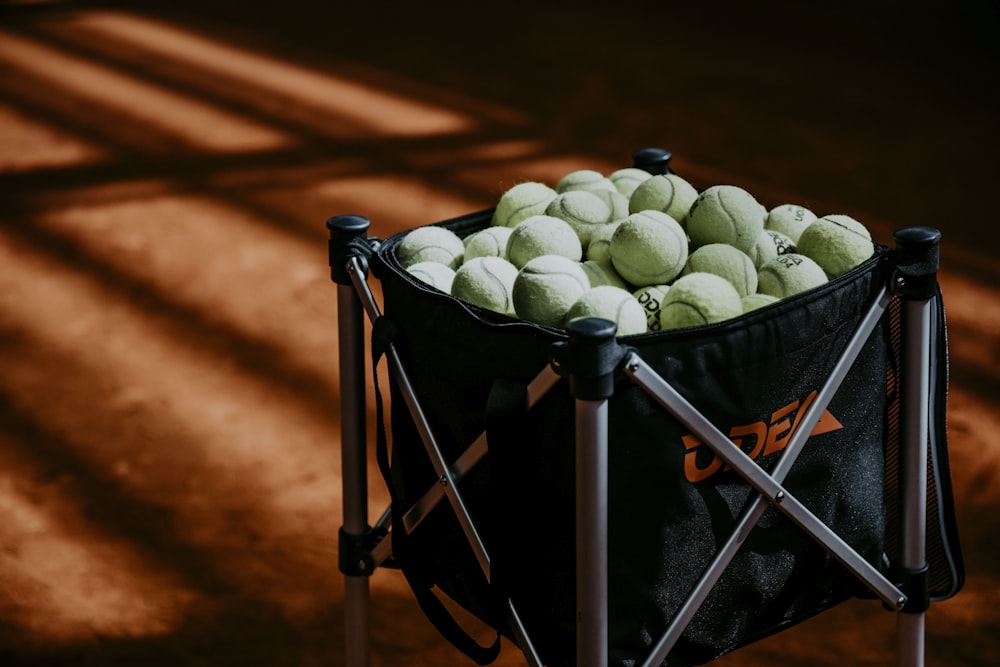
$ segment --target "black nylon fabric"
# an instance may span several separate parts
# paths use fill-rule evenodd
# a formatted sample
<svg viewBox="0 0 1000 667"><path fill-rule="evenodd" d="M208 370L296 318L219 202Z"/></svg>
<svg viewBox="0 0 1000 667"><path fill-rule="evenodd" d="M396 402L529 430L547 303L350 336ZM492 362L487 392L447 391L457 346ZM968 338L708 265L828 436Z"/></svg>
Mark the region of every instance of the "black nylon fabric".
<svg viewBox="0 0 1000 667"><path fill-rule="evenodd" d="M493 559L494 583L487 584L446 502L409 536L394 535L394 545L419 556L428 576L452 598L510 638L501 603L510 595L546 665L575 665L575 459L573 403L564 380L534 408L517 415L516 429L491 429L488 456L459 484ZM751 490L736 473L715 462L713 454L639 388L622 379L609 403L609 600L611 665L640 665L751 497ZM824 383L857 324L887 276L884 250L863 266L813 292L719 325L621 339L760 465L770 471L810 398ZM551 343L567 339L562 332L506 318L472 307L415 281L398 266L392 254L403 234L386 240L376 255L387 315L399 325L396 347L447 461L455 460L488 426L487 404L495 383L526 384L548 363ZM773 507L768 510L664 664L671 666L700 664L795 623L862 592L854 578ZM885 416L885 337L880 327L870 338L783 485L873 565L881 563L884 535L882 442ZM391 415L393 482L402 512L435 482L435 476L394 382ZM488 223L489 211L443 223L463 235Z"/></svg>

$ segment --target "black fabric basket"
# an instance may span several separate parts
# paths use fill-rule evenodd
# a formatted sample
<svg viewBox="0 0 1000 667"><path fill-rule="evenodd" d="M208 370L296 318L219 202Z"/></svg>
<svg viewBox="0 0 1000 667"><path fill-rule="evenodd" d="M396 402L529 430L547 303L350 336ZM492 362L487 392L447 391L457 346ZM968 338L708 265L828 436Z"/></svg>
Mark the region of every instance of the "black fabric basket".
<svg viewBox="0 0 1000 667"><path fill-rule="evenodd" d="M397 385L391 382L391 459L383 466L393 499L393 551L421 600L439 589L506 637L512 637L504 602L511 598L546 666L575 665L574 403L563 380L534 407L511 410L503 395L520 391L550 362L554 343L566 340L565 332L505 317L463 302L418 281L401 269L394 252L406 231L381 242L371 265L382 286L386 318L393 323L393 342L445 458L453 462L484 430L488 433L488 455L458 484L492 559L493 581L488 584L447 503L440 503L410 536L397 520L437 479ZM639 388L622 378L609 402L609 618L610 665L630 666L641 663L753 495L748 485ZM773 468L797 418L826 379L858 323L889 276L892 251L881 246L871 260L821 287L720 324L619 338L766 470ZM886 483L886 447L894 401L886 380L895 376L893 329L887 318L873 332L783 485L873 565L887 568L887 504L896 501ZM852 597L869 595L852 575L774 508L769 508L665 662L670 666L701 664L796 623ZM936 517L953 530L943 431L936 442L937 473ZM956 545L946 544L944 564L934 595L949 596L962 584ZM489 224L490 210L439 223L464 236ZM487 663L495 651L473 657Z"/></svg>

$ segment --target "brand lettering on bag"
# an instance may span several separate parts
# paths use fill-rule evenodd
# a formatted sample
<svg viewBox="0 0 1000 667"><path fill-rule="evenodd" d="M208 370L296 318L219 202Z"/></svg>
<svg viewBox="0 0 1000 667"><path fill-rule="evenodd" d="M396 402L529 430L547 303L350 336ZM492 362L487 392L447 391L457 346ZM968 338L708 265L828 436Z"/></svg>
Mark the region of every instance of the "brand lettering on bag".
<svg viewBox="0 0 1000 667"><path fill-rule="evenodd" d="M729 434L730 440L753 460L757 460L784 449L794 433L802 417L815 399L817 392L813 391L802 401L794 401L771 414L769 422L760 421L749 424L731 427ZM684 460L684 470L686 479L691 482L700 482L721 471L732 469L699 439L690 433L681 437L686 450ZM844 427L828 409L824 411L810 435L814 436L838 430Z"/></svg>

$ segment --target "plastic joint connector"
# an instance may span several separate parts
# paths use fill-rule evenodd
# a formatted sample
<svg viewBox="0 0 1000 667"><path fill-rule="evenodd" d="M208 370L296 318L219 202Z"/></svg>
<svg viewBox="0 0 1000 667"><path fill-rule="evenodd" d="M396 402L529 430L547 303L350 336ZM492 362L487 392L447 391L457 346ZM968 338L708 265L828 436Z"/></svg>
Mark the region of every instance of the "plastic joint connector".
<svg viewBox="0 0 1000 667"><path fill-rule="evenodd" d="M585 400L599 400L609 398L614 394L615 375L629 349L618 344L615 337L617 328L614 322L600 318L581 318L570 323L567 327L569 342L554 343L551 357L561 373L568 378L571 396Z"/></svg>

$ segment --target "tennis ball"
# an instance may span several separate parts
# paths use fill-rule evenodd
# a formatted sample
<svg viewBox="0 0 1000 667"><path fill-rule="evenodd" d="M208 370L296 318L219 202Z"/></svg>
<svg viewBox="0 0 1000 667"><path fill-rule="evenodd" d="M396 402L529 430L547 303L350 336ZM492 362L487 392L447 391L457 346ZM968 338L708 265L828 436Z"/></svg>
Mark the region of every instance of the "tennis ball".
<svg viewBox="0 0 1000 667"><path fill-rule="evenodd" d="M561 178L557 183L555 189L557 193L564 193L569 191L580 190L590 191L599 190L612 190L617 191L614 185L605 175L598 171L587 169L583 169L570 172Z"/></svg>
<svg viewBox="0 0 1000 667"><path fill-rule="evenodd" d="M758 241L750 251L749 255L757 269L778 256L796 251L796 247L789 237L782 233L774 230L765 229L758 235Z"/></svg>
<svg viewBox="0 0 1000 667"><path fill-rule="evenodd" d="M617 170L608 175L608 179L613 183L618 191L627 198L631 196L638 185L651 177L651 173L639 168L633 167L630 167Z"/></svg>
<svg viewBox="0 0 1000 667"><path fill-rule="evenodd" d="M585 250L585 259L597 261L611 261L610 250L610 244L611 238L620 221L617 221L594 228L591 235L590 241Z"/></svg>
<svg viewBox="0 0 1000 667"><path fill-rule="evenodd" d="M447 228L432 225L413 229L407 233L398 246L396 256L402 267L406 268L413 264L425 261L432 261L444 264L455 270L463 262L465 246L461 238L456 234Z"/></svg>
<svg viewBox="0 0 1000 667"><path fill-rule="evenodd" d="M506 248L508 260L520 269L530 260L541 255L561 255L578 262L582 259L582 247L579 239L572 227L561 219L546 215L534 215L520 222L511 231Z"/></svg>
<svg viewBox="0 0 1000 667"><path fill-rule="evenodd" d="M645 210L656 210L666 213L672 217L684 227L691 207L698 197L698 192L690 183L681 177L671 173L654 175L637 185L629 199L629 212L633 213Z"/></svg>
<svg viewBox="0 0 1000 667"><path fill-rule="evenodd" d="M814 260L832 278L842 275L863 262L874 254L875 247L870 232L862 223L847 215L833 214L819 218L808 226L801 234L798 245L798 252Z"/></svg>
<svg viewBox="0 0 1000 667"><path fill-rule="evenodd" d="M615 221L623 219L629 214L629 199L616 190L594 190L589 192L591 192L604 202L611 211L609 221Z"/></svg>
<svg viewBox="0 0 1000 667"><path fill-rule="evenodd" d="M744 296L740 299L744 314L756 309L776 302L779 300L777 297L765 294L757 293Z"/></svg>
<svg viewBox="0 0 1000 667"><path fill-rule="evenodd" d="M669 285L650 285L641 287L634 291L633 295L643 308L646 315L648 331L660 331L660 322L661 306L663 298L669 289Z"/></svg>
<svg viewBox="0 0 1000 667"><path fill-rule="evenodd" d="M617 323L617 336L624 336L645 333L647 329L646 315L642 307L633 295L624 289L609 285L602 285L589 289L572 305L567 313L564 326L568 325L573 320L585 317L598 317Z"/></svg>
<svg viewBox="0 0 1000 667"><path fill-rule="evenodd" d="M592 287L604 285L609 285L624 289L628 287L626 282L617 272L610 261L587 260L581 263L581 266L587 275Z"/></svg>
<svg viewBox="0 0 1000 667"><path fill-rule="evenodd" d="M405 269L409 273L422 282L446 293L450 293L455 274L455 270L444 264L429 261L427 262L419 262L411 265Z"/></svg>
<svg viewBox="0 0 1000 667"><path fill-rule="evenodd" d="M655 210L647 210L631 214L619 224L612 236L609 250L614 267L623 278L633 285L638 286L668 283L681 273L688 256L688 242L683 229L677 221L666 213Z"/></svg>
<svg viewBox="0 0 1000 667"><path fill-rule="evenodd" d="M490 226L471 235L464 240L465 245L464 262L474 258L489 256L507 258L506 249L509 238L512 232L512 228L501 226Z"/></svg>
<svg viewBox="0 0 1000 667"><path fill-rule="evenodd" d="M587 291L591 289L588 277L578 262L559 255L543 255L528 262L518 273L513 285L512 294L514 307L517 317L546 326L561 328L564 323L566 314L575 302Z"/></svg>
<svg viewBox="0 0 1000 667"><path fill-rule="evenodd" d="M764 227L764 220L768 212L750 193L739 187L731 185L716 185L708 188L701 193L691 206L688 216L686 228L692 243L695 247L715 243L726 243L734 246L747 254L751 251Z"/></svg>
<svg viewBox="0 0 1000 667"><path fill-rule="evenodd" d="M719 243L715 243L702 246L691 252L681 275L700 272L711 273L724 278L732 283L741 297L756 293L758 280L757 270L749 256L731 245Z"/></svg>
<svg viewBox="0 0 1000 667"><path fill-rule="evenodd" d="M695 272L682 276L673 282L662 300L660 322L661 329L666 330L709 324L723 321L742 314L741 298L735 287L726 279L714 274Z"/></svg>
<svg viewBox="0 0 1000 667"><path fill-rule="evenodd" d="M788 253L777 257L763 265L758 272L758 292L776 297L780 299L814 288L827 282L827 276L823 269L814 261L808 257L795 253Z"/></svg>
<svg viewBox="0 0 1000 667"><path fill-rule="evenodd" d="M518 273L517 267L500 257L479 257L466 261L455 273L451 294L455 297L490 310L512 316L515 315L512 296L513 285Z"/></svg>
<svg viewBox="0 0 1000 667"><path fill-rule="evenodd" d="M771 209L765 220L765 229L777 231L791 239L793 243L797 242L802 231L817 218L816 214L804 207L794 204L782 204Z"/></svg>
<svg viewBox="0 0 1000 667"><path fill-rule="evenodd" d="M588 247L593 228L611 222L611 209L594 193L581 190L570 190L558 195L547 206L545 214L564 220L571 226L578 236L583 247Z"/></svg>
<svg viewBox="0 0 1000 667"><path fill-rule="evenodd" d="M512 227L522 220L533 215L542 214L550 201L557 195L556 191L546 184L533 181L526 181L515 185L504 192L499 199L491 221L491 225Z"/></svg>

